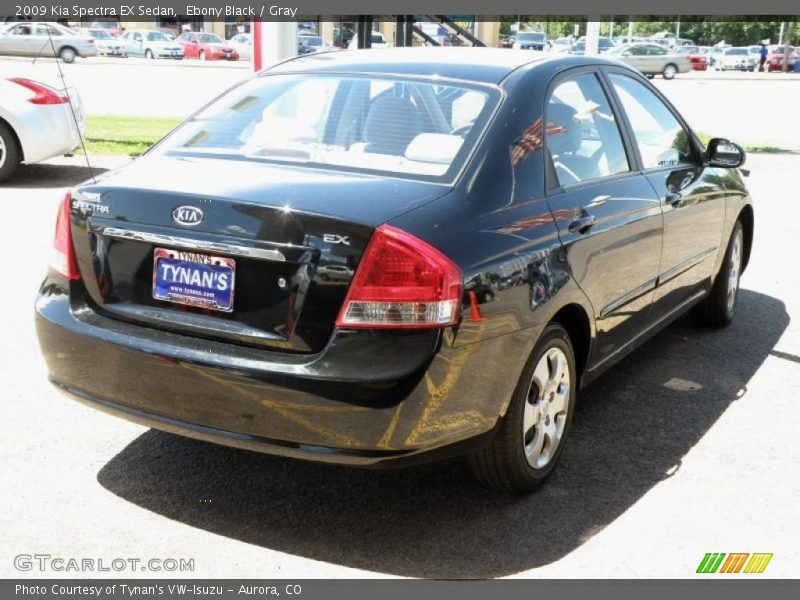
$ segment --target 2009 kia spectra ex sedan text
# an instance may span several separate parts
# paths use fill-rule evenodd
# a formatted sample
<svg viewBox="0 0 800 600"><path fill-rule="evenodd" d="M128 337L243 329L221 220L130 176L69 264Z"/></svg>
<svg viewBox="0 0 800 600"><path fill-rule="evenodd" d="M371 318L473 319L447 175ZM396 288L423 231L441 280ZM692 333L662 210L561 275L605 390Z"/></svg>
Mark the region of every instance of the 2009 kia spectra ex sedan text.
<svg viewBox="0 0 800 600"><path fill-rule="evenodd" d="M677 112L645 78L619 62L589 57L540 58L507 50L419 48L313 54L277 65L219 97L129 166L74 189L64 200L57 220L54 261L36 302L39 338L54 384L89 405L156 428L242 448L350 465L389 466L467 453L474 472L485 483L510 491L530 491L551 473L565 444L578 389L677 316L692 307L701 321L722 327L734 317L740 273L747 264L753 236L753 210L739 171L745 153L733 143L714 138L705 149Z"/></svg>

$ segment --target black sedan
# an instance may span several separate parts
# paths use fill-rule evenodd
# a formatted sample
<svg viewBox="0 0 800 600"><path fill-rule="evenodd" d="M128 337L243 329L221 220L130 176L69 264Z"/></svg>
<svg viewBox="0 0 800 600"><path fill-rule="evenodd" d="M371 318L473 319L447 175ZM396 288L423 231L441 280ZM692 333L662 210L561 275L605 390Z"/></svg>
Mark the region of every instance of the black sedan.
<svg viewBox="0 0 800 600"><path fill-rule="evenodd" d="M748 263L753 237L753 208L738 167L745 161L741 147L717 137L704 148L680 115L644 77L622 64L595 57L549 57L508 50L413 48L309 55L277 65L214 100L131 165L76 187L64 198L57 220L54 260L36 301L38 336L54 385L86 404L136 422L199 439L293 457L360 466L400 465L464 454L482 482L507 491L527 492L545 480L558 462L569 431L578 390L690 308L701 323L723 327L734 318L740 274Z"/></svg>

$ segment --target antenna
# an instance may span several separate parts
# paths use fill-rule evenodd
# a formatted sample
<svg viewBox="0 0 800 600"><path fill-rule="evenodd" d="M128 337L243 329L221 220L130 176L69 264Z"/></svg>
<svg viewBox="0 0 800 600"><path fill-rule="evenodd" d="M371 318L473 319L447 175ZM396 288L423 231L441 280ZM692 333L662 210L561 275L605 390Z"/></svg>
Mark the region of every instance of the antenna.
<svg viewBox="0 0 800 600"><path fill-rule="evenodd" d="M90 177L95 184L97 183L87 150L86 149L84 137L79 125L66 80L65 80L61 64L61 60L56 51L55 45L53 41L49 24L44 24L46 28L49 42L53 52L59 74L69 105L74 124L79 137L80 143L86 162ZM38 57L34 57L34 64Z"/></svg>

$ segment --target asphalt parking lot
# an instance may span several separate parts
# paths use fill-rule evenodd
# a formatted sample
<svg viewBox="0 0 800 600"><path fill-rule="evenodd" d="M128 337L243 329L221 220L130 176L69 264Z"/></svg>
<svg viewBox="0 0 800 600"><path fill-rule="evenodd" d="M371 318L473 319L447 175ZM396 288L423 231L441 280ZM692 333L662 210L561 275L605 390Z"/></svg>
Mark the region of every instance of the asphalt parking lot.
<svg viewBox="0 0 800 600"><path fill-rule="evenodd" d="M705 552L770 552L775 555L763 577L795 577L800 558L797 511L800 404L800 269L796 267L800 222L790 217L800 194L800 154L750 155L748 185L756 203L755 249L742 288L735 324L722 331L701 330L685 319L674 324L583 392L561 466L545 489L527 498L505 497L478 487L460 460L394 471L360 471L282 459L201 443L150 430L97 413L61 396L48 384L33 329L33 299L48 259L56 208L66 188L89 176L78 159L61 159L23 169L0 189L0 206L6 207L4 235L0 238L5 280L0 297L0 329L6 350L0 367L5 428L0 445L0 467L6 491L0 518L0 577L88 576L93 573L18 572L12 561L20 553L96 558L192 558L195 571L168 575L200 577L358 577L413 576L445 578L511 576L534 577L691 577ZM800 107L800 76L795 85L781 81L741 84L786 86L783 101ZM722 97L729 78L701 89L698 83L689 97ZM125 159L97 159L96 168L112 168ZM229 77L245 75L240 69L218 69ZM159 573L125 571L124 576L155 576ZM199 88L198 99L212 92ZM129 85L143 85L131 75Z"/></svg>

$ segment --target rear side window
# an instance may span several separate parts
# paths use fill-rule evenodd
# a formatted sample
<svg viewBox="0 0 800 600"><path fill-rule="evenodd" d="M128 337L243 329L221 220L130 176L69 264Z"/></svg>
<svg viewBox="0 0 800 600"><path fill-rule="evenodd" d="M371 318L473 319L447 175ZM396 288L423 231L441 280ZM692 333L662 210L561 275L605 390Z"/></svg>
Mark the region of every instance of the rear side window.
<svg viewBox="0 0 800 600"><path fill-rule="evenodd" d="M595 74L586 74L562 82L554 90L548 104L546 133L547 145L560 186L570 185L629 171L629 166L620 132L608 100Z"/></svg>
<svg viewBox="0 0 800 600"><path fill-rule="evenodd" d="M203 154L272 162L287 162L325 168L370 171L439 181L451 178L464 162L477 138L486 126L500 95L499 90L480 86L453 85L435 82L376 77L301 74L263 76L239 86L184 124L157 148L157 152Z"/></svg>
<svg viewBox="0 0 800 600"><path fill-rule="evenodd" d="M645 169L664 167L682 164L691 164L695 162L694 151L689 134L662 100L641 83L627 76L616 74L610 74L610 79L630 122L642 160Z"/></svg>

